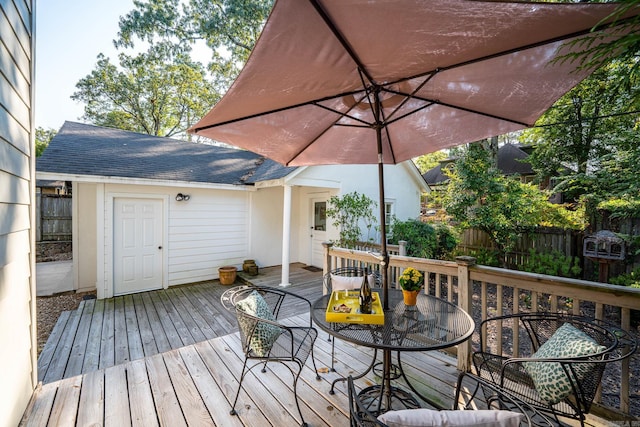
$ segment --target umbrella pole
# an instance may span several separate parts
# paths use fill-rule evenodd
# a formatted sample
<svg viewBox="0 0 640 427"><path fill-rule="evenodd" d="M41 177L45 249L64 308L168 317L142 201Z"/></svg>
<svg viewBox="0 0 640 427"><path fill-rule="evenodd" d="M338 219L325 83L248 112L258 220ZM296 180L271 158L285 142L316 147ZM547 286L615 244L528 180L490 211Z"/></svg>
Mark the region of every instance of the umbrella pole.
<svg viewBox="0 0 640 427"><path fill-rule="evenodd" d="M386 214L385 207L384 183L383 170L383 164L381 160L378 162L379 182L380 206L380 213L381 223L380 227L381 239L381 269L383 293L383 310L387 312L389 308L388 297L388 267L389 257L387 252L386 229L385 218ZM383 156L379 153L380 160ZM379 146L382 143L378 142Z"/></svg>
<svg viewBox="0 0 640 427"><path fill-rule="evenodd" d="M382 296L383 310L389 311L388 290L388 268L389 258L387 250L386 229L386 214L385 205L383 157L382 150L382 130L383 126L380 120L380 100L378 90L374 94L374 101L373 105L376 121L375 125L376 133L378 157L378 164L380 216L381 250L381 266L382 284L383 298Z"/></svg>

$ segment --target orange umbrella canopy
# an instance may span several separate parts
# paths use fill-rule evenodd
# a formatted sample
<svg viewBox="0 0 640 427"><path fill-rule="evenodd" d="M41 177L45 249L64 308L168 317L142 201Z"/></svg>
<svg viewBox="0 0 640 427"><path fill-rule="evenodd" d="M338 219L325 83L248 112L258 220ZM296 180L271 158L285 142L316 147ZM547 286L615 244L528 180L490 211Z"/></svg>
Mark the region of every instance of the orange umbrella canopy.
<svg viewBox="0 0 640 427"><path fill-rule="evenodd" d="M557 100L592 71L579 68L579 62L553 60L580 48L569 43L590 32L591 28L613 12L615 4L572 4L453 0L276 0L273 10L249 59L236 81L209 113L191 128L192 132L253 151L287 165L379 163L376 134L380 130L382 162L393 164L430 152L531 126ZM602 33L616 38L616 27L605 28Z"/></svg>

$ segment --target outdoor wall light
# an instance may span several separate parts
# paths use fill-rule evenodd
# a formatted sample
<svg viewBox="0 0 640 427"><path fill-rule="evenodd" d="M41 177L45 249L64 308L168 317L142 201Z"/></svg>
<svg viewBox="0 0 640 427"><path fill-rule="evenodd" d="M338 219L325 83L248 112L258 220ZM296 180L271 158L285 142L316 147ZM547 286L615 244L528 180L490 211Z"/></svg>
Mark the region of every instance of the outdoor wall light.
<svg viewBox="0 0 640 427"><path fill-rule="evenodd" d="M187 201L190 199L190 195L181 193L178 193L175 198L175 200L179 202L182 201Z"/></svg>

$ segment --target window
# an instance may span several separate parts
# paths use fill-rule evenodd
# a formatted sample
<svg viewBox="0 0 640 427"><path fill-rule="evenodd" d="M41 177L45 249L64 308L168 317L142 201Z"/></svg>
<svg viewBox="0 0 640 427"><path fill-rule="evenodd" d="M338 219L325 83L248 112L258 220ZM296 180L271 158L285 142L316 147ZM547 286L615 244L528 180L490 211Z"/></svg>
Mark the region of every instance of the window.
<svg viewBox="0 0 640 427"><path fill-rule="evenodd" d="M322 231L326 231L326 202L314 202L314 230Z"/></svg>
<svg viewBox="0 0 640 427"><path fill-rule="evenodd" d="M390 226L392 218L393 218L394 214L394 203L392 202L385 202L385 225Z"/></svg>

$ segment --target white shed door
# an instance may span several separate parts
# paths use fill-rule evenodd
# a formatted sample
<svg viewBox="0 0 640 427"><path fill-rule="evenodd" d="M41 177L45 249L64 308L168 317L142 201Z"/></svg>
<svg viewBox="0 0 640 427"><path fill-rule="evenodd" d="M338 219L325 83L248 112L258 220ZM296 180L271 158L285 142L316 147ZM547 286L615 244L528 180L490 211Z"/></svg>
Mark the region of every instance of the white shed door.
<svg viewBox="0 0 640 427"><path fill-rule="evenodd" d="M159 199L141 199L115 198L114 205L114 295L120 295L162 288L163 271L162 264L162 253L163 201Z"/></svg>

